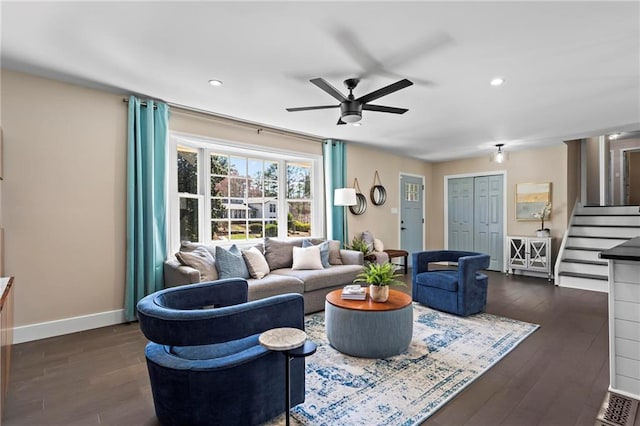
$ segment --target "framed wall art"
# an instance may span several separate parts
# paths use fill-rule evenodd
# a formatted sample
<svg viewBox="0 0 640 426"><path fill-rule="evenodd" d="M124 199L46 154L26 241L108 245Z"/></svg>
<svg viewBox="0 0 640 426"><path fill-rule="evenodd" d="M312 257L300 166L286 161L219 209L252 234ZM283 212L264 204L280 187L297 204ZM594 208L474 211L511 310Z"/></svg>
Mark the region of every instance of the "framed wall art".
<svg viewBox="0 0 640 426"><path fill-rule="evenodd" d="M516 184L516 220L523 221L535 221L540 219L534 217L534 213L537 213L543 210L546 205L551 202L551 182L545 183L524 183Z"/></svg>

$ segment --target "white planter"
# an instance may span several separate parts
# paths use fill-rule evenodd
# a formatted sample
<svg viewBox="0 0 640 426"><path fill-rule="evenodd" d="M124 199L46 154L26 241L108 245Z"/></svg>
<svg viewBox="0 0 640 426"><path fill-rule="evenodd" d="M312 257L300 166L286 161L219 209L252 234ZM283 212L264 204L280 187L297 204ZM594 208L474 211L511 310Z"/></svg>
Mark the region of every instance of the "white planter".
<svg viewBox="0 0 640 426"><path fill-rule="evenodd" d="M369 291L371 298L374 302L387 302L389 295L389 286L382 286L370 285Z"/></svg>
<svg viewBox="0 0 640 426"><path fill-rule="evenodd" d="M536 230L536 236L541 238L544 237L549 237L550 235L550 231L546 229L544 230Z"/></svg>

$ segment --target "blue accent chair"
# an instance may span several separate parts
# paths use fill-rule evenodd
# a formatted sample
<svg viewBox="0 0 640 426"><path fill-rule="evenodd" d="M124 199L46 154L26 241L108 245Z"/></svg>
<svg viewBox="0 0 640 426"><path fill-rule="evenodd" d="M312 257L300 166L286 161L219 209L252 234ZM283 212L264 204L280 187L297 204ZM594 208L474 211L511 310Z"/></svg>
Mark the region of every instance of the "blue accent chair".
<svg viewBox="0 0 640 426"><path fill-rule="evenodd" d="M150 340L145 350L156 415L162 425L254 425L262 423L284 412L285 406L285 370L283 354L267 350L258 343L260 333L273 328L286 327L304 329L304 302L301 294L285 294L248 302L248 285L244 279L226 279L164 289L144 297L137 305L138 316L142 332ZM305 399L304 358L294 358L291 362L291 407L301 403Z"/></svg>
<svg viewBox="0 0 640 426"><path fill-rule="evenodd" d="M412 296L413 300L432 308L461 316L467 316L483 311L486 305L488 276L477 271L489 267L490 255L480 253L446 250L416 252L412 254L413 265L412 288ZM429 262L458 262L457 270L429 269Z"/></svg>

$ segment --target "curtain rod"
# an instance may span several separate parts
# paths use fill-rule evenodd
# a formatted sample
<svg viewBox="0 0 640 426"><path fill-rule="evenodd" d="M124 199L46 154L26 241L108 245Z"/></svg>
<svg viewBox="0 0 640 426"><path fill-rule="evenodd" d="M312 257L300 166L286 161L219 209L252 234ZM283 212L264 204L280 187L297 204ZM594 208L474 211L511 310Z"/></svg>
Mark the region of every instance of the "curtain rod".
<svg viewBox="0 0 640 426"><path fill-rule="evenodd" d="M140 104L141 106L146 107L147 107L147 102L145 101L141 101ZM123 102L126 103L130 102L129 101L129 99L127 98L123 98ZM157 109L157 107L158 106L154 105L154 109Z"/></svg>
<svg viewBox="0 0 640 426"><path fill-rule="evenodd" d="M217 119L221 122L234 124L240 126L249 126L256 127L256 132L259 134L265 131L276 134L305 139L310 141L322 143L324 139L316 136L291 131L263 125L261 124L219 114L204 110L186 106L184 105L166 102L169 107L184 111L184 112L201 114L211 118ZM145 107L147 106L146 101L141 101L141 105ZM123 98L123 102L127 103L129 102L129 98ZM154 105L154 109L158 108Z"/></svg>

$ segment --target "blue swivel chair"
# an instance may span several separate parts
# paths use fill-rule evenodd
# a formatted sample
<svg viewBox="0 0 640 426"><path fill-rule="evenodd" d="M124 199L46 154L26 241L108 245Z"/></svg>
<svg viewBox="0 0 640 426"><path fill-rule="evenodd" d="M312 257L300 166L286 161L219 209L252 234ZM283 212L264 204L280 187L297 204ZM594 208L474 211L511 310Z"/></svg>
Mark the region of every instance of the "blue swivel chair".
<svg viewBox="0 0 640 426"><path fill-rule="evenodd" d="M435 309L462 316L466 316L483 311L486 305L488 279L486 275L477 271L489 267L490 256L481 253L445 250L416 252L412 254L413 265L412 292L413 300ZM429 262L457 262L458 266L456 270L448 269L429 269Z"/></svg>
<svg viewBox="0 0 640 426"><path fill-rule="evenodd" d="M265 349L258 342L259 335L266 330L281 327L304 329L304 302L301 294L284 294L247 303L248 285L244 279L227 279L164 289L145 297L136 305L142 333L150 340L145 350L156 415L162 425L254 425L262 423L284 412L285 370L282 354ZM304 402L304 358L294 358L291 362L291 406Z"/></svg>

